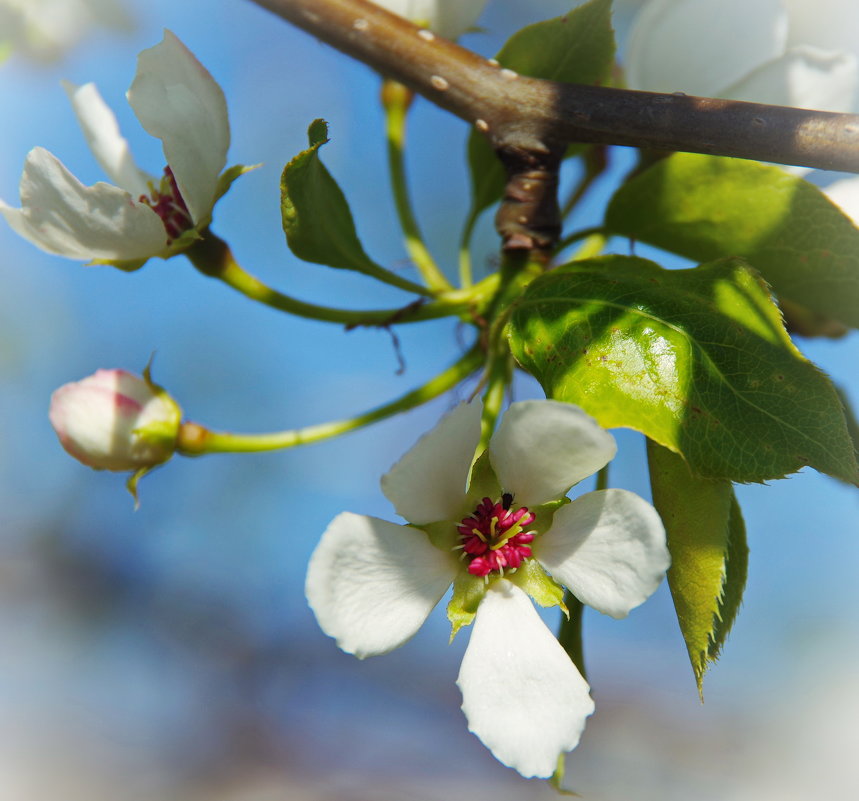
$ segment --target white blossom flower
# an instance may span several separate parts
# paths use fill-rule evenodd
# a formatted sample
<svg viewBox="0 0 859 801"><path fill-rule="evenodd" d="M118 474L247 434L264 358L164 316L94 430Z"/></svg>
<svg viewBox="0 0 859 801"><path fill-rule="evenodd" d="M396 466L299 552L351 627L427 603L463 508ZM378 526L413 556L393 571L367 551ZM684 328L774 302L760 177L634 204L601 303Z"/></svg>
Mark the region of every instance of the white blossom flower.
<svg viewBox="0 0 859 801"><path fill-rule="evenodd" d="M846 215L852 219L857 226L859 226L859 176L839 180L832 183L824 189L824 193L835 203L839 206Z"/></svg>
<svg viewBox="0 0 859 801"><path fill-rule="evenodd" d="M668 92L681 91L691 94L834 111L859 111L859 2L850 0L647 0L632 26L625 61L626 79L631 88Z"/></svg>
<svg viewBox="0 0 859 801"><path fill-rule="evenodd" d="M136 75L126 97L145 130L161 140L167 164L160 182L138 168L118 127L117 121L93 84L65 86L83 131L97 161L116 186L101 182L85 187L53 154L38 146L27 155L20 186L22 208L14 209L0 201L0 212L16 232L47 252L71 258L116 264L128 270L141 266L149 257L172 255L198 237L198 231L210 221L213 205L243 168L233 168L222 175L230 139L225 98L218 84L175 35L166 30L161 43L139 54Z"/></svg>
<svg viewBox="0 0 859 801"><path fill-rule="evenodd" d="M321 627L345 651L360 658L386 653L411 639L452 583L455 588L447 611L455 633L462 626L475 621L458 679L469 727L500 761L528 777L553 775L560 754L575 748L593 705L586 682L526 596L545 606L562 604L564 584L581 601L613 617L623 617L656 589L669 564L663 526L656 511L636 494L618 489L590 492L569 503L564 496L572 486L608 463L615 453L615 441L578 407L554 401L529 401L511 404L486 451L471 468L480 435L480 403L459 406L427 434L382 478L382 490L409 526L349 513L338 515L325 531L310 561L305 593Z"/></svg>
<svg viewBox="0 0 859 801"><path fill-rule="evenodd" d="M0 48L5 48L37 61L51 61L59 58L85 38L90 31L97 26L127 32L133 28L132 20L127 11L119 0L0 0Z"/></svg>
<svg viewBox="0 0 859 801"><path fill-rule="evenodd" d="M166 391L151 382L148 375L141 377L120 369L101 369L87 378L63 385L52 394L49 414L50 420L64 449L82 463L95 469L117 471L137 471L151 468L166 461L174 453L181 417L181 409Z"/></svg>
<svg viewBox="0 0 859 801"><path fill-rule="evenodd" d="M371 0L377 5L381 6L394 13L426 27L444 37L455 40L473 26L483 10L487 0Z"/></svg>

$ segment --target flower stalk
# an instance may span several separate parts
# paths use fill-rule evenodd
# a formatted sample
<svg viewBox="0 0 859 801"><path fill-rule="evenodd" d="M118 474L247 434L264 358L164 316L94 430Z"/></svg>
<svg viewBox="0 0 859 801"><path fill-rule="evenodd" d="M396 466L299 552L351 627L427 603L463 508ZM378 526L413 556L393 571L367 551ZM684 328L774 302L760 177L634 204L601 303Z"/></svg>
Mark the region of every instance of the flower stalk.
<svg viewBox="0 0 859 801"><path fill-rule="evenodd" d="M409 196L404 155L404 151L408 113L414 96L412 91L396 81L384 79L381 91L381 100L385 115L386 140L390 180L397 213L404 237L407 252L429 288L435 292L442 292L452 287L434 260L426 245L415 216Z"/></svg>
<svg viewBox="0 0 859 801"><path fill-rule="evenodd" d="M214 453L246 453L278 450L309 444L342 435L424 404L451 389L478 369L482 362L482 350L475 346L450 367L420 387L407 393L391 402L351 418L278 432L251 434L212 431L196 423L185 422L178 432L177 451L188 457Z"/></svg>
<svg viewBox="0 0 859 801"><path fill-rule="evenodd" d="M383 327L395 324L417 322L452 316L468 319L479 311L494 294L498 285L498 276L489 276L479 284L466 290L447 292L431 301L420 299L401 308L370 310L351 310L328 307L302 301L271 288L243 269L236 261L226 242L207 229L203 238L185 252L194 267L203 274L221 281L246 297L275 309L303 318L342 324L348 327L374 326Z"/></svg>

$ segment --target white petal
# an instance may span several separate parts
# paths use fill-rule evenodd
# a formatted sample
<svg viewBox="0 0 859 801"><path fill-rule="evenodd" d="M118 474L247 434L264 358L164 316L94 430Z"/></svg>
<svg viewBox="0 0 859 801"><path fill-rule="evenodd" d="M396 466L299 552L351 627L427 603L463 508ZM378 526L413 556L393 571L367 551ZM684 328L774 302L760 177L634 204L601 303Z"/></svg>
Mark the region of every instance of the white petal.
<svg viewBox="0 0 859 801"><path fill-rule="evenodd" d="M837 181L831 184L824 190L826 195L835 203L840 206L843 212L853 219L854 223L859 224L859 177L854 177Z"/></svg>
<svg viewBox="0 0 859 801"><path fill-rule="evenodd" d="M633 25L624 63L628 85L632 88L666 92L679 91L702 96L720 96L723 90L763 63L781 55L786 44L788 21L780 0L653 0L644 5Z"/></svg>
<svg viewBox="0 0 859 801"><path fill-rule="evenodd" d="M101 182L89 187L77 180L53 154L41 148L35 148L27 156L20 185L22 209L13 209L0 201L0 212L17 233L47 252L75 259L134 260L154 256L167 245L167 235L161 220L148 206L134 202L128 193L121 189Z"/></svg>
<svg viewBox="0 0 859 801"><path fill-rule="evenodd" d="M128 99L143 127L152 135L162 140L165 157L175 176L179 190L195 223L203 221L211 212L219 175L225 166L230 137L226 103L222 90L208 72L174 34L166 30L161 43L140 53L136 76L128 93Z"/></svg>
<svg viewBox="0 0 859 801"><path fill-rule="evenodd" d="M670 564L663 524L656 510L648 503L633 493L622 489L610 489L586 494L556 512L551 529L535 543L535 555L557 581L569 588L580 601L617 619L626 616L630 610L644 601L656 590Z"/></svg>
<svg viewBox="0 0 859 801"><path fill-rule="evenodd" d="M790 18L789 45L799 45L806 44L831 50L841 50L859 55L859 3L853 0L783 0Z"/></svg>
<svg viewBox="0 0 859 801"><path fill-rule="evenodd" d="M415 634L452 582L457 566L456 558L433 547L423 531L377 519L350 513L342 513L334 519L324 533L310 560L305 587L307 598L323 631L336 639L340 648L361 658L385 653L400 646Z"/></svg>
<svg viewBox="0 0 859 801"><path fill-rule="evenodd" d="M820 110L849 112L854 109L859 85L859 63L852 53L823 50L808 46L795 46L779 58L765 64L725 90L723 94L734 99Z"/></svg>
<svg viewBox="0 0 859 801"><path fill-rule="evenodd" d="M614 457L616 450L614 438L578 407L571 404L548 400L535 400L510 404L490 442L490 458L503 490L512 492L518 505L538 505L564 496L573 485L602 468Z"/></svg>
<svg viewBox="0 0 859 801"><path fill-rule="evenodd" d="M117 120L114 114L104 101L93 82L78 87L68 82L62 82L64 86L89 146L98 162L107 175L115 184L131 193L134 198L150 194L148 183L152 178L137 167L129 148L127 140L121 136Z"/></svg>
<svg viewBox="0 0 859 801"><path fill-rule="evenodd" d="M425 25L438 34L450 39L455 39L475 24L487 0L374 0L376 4L419 24Z"/></svg>
<svg viewBox="0 0 859 801"><path fill-rule="evenodd" d="M445 520L455 520L463 514L462 506L465 500L466 485L471 465L480 436L480 420L482 405L478 400L468 404L461 404L446 416L430 431L422 437L381 479L382 491L394 506L398 514L410 522L418 525Z"/></svg>
<svg viewBox="0 0 859 801"><path fill-rule="evenodd" d="M462 707L472 731L502 763L517 770L525 777L549 777L555 772L559 755L576 747L588 716L595 710L588 686L569 657L542 621L525 593L510 582L500 580L493 584L480 604L457 682L463 695Z"/></svg>

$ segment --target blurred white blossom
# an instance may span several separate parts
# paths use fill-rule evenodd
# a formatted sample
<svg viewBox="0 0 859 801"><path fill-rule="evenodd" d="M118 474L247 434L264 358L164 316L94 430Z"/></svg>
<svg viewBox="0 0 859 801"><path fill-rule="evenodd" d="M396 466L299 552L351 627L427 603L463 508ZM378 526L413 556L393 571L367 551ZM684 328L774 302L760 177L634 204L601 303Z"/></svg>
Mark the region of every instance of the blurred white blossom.
<svg viewBox="0 0 859 801"><path fill-rule="evenodd" d="M859 2L854 0L646 0L632 26L624 64L630 88L667 92L680 91L690 94L834 111L859 111Z"/></svg>
<svg viewBox="0 0 859 801"><path fill-rule="evenodd" d="M449 39L456 39L474 25L486 4L486 0L372 0L375 4L425 27Z"/></svg>
<svg viewBox="0 0 859 801"><path fill-rule="evenodd" d="M60 58L70 49L86 38L93 28L102 27L124 32L130 31L133 27L133 21L121 0L0 0L0 46L3 50L18 53L35 61L51 61Z"/></svg>

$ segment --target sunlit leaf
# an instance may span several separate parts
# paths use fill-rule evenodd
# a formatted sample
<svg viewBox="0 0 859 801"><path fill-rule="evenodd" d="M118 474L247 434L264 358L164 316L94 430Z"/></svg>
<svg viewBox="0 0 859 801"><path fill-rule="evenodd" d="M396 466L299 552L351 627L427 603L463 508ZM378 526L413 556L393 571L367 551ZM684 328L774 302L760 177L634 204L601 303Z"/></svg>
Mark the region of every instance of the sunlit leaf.
<svg viewBox="0 0 859 801"><path fill-rule="evenodd" d="M742 256L764 276L779 297L855 328L859 326L859 230L847 216L818 189L806 181L771 166L748 161L691 154L675 154L656 163L618 191L607 210L606 225L613 231L702 262L726 256Z"/></svg>
<svg viewBox="0 0 859 801"><path fill-rule="evenodd" d="M681 458L648 439L648 455L653 502L664 522L672 564L667 574L680 628L686 644L698 688L703 697L703 679L705 671L718 656L739 610L747 575L748 551L744 522L730 481L696 478Z"/></svg>
<svg viewBox="0 0 859 801"><path fill-rule="evenodd" d="M605 427L633 427L683 457L699 476L745 482L779 478L806 465L856 484L859 474L840 402L829 380L796 349L783 327L780 315L760 277L737 258L722 260L688 270L664 270L646 259L609 256L566 265L535 280L512 309L509 327L510 345L521 366L537 378L549 398L578 404Z"/></svg>

